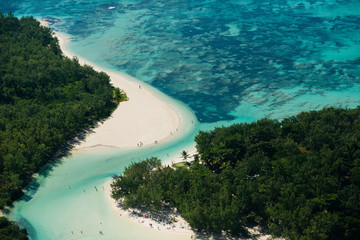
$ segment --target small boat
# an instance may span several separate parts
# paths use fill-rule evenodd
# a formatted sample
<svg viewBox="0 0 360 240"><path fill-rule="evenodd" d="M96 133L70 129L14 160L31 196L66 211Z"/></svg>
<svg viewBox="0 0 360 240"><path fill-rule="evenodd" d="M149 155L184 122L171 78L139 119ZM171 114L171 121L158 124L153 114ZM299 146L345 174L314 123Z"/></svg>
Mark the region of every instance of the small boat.
<svg viewBox="0 0 360 240"><path fill-rule="evenodd" d="M115 9L117 7L113 6L111 6L107 8L109 9L112 10L110 9Z"/></svg>

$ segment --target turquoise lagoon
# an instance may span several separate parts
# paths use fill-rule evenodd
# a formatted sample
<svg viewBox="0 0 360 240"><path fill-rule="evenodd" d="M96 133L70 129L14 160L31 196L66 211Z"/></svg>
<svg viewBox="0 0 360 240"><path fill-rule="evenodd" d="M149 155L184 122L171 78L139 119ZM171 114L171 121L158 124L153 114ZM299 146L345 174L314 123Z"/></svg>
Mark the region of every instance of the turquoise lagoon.
<svg viewBox="0 0 360 240"><path fill-rule="evenodd" d="M119 224L117 218L107 203L101 188L113 175L121 173L128 163L156 155L164 160L179 156L181 151L193 145L193 139L197 131L234 123L254 121L264 117L280 119L307 110L318 110L329 106L353 108L360 104L360 3L356 0L270 0L200 0L194 1L166 0L119 0L115 1L95 0L20 0L16 1L2 0L0 6L2 12L13 12L17 17L30 15L48 20L52 29L71 35L70 50L102 67L126 73L156 88L171 97L184 103L196 116L199 123L191 132L172 142L147 148L130 151L111 149L77 153L44 170L29 188L25 196L10 213L10 217L28 229L32 239L98 239L100 227L105 234L100 237L107 239L162 239L162 234L147 234L147 229L138 228L126 222ZM91 209L81 206L84 201L90 202Z"/></svg>

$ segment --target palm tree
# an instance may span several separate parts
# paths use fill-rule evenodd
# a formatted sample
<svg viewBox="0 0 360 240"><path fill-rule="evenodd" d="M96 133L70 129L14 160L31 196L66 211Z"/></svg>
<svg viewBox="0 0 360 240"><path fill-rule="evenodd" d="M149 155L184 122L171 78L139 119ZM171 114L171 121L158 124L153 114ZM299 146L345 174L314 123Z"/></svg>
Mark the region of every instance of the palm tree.
<svg viewBox="0 0 360 240"><path fill-rule="evenodd" d="M188 151L187 153L184 149L184 152L183 150L181 154L184 160L188 160L187 159L189 156Z"/></svg>

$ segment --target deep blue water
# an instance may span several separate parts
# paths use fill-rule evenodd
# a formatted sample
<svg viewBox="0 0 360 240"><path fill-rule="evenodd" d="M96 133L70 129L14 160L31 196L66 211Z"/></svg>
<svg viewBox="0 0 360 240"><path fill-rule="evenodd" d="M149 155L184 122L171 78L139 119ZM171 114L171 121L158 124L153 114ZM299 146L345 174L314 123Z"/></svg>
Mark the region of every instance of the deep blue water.
<svg viewBox="0 0 360 240"><path fill-rule="evenodd" d="M37 1L29 0L9 1L0 2L0 9L4 12L13 11L17 16L28 15L49 19L54 21L53 28L72 35L74 40L70 47L76 52L103 66L123 71L154 86L169 95L184 102L194 110L200 122L212 123L222 120L247 119L256 119L260 117L281 117L304 110L319 109L325 106L334 106L353 107L359 104L360 94L353 93L360 83L360 4L357 0L339 1L246 0L186 1L182 0L132 1L76 0L55 0ZM299 96L308 95L305 101L299 102ZM262 113L247 117L247 112L258 112ZM335 91L335 97L325 96L330 91Z"/></svg>

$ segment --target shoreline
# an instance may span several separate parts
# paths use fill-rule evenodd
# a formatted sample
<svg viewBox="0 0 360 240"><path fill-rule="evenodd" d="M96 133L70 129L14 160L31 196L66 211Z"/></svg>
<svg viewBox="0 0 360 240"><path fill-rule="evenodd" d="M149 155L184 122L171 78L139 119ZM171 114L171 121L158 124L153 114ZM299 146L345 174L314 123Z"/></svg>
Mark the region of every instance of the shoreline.
<svg viewBox="0 0 360 240"><path fill-rule="evenodd" d="M84 140L74 146L72 152L81 151L90 152L108 148L129 149L134 149L159 144L166 141L174 140L190 132L198 122L194 114L189 110L177 109L176 106L171 105L175 100L146 84L130 76L123 73L110 70L101 67L73 54L66 46L71 41L71 37L65 35L65 34L53 31L54 36L58 38L59 44L64 56L71 58L76 57L81 65L85 64L92 67L96 71L106 73L110 78L110 82L114 87L118 87L125 92L129 100L120 103L110 117L96 126L91 133L87 133ZM116 201L111 198L111 180L104 184L104 194L110 206L119 218L126 219L137 226L145 228L151 228L155 231L160 231L164 234L176 235L186 239L191 239L194 233L189 227L188 223L178 214L174 215L178 221L170 225L161 223L153 219L139 216L140 215L133 216L131 211L122 209ZM180 161L184 161L180 158L171 158L163 162L163 164L168 164ZM49 28L49 22L38 19L41 25ZM192 147L191 152L193 152L196 147Z"/></svg>
<svg viewBox="0 0 360 240"><path fill-rule="evenodd" d="M156 89L126 74L103 68L80 57L75 55L67 48L67 44L71 41L71 37L65 35L65 34L53 31L54 36L58 38L60 47L64 56L71 58L76 57L81 65L86 65L90 66L96 71L106 73L110 78L110 82L114 87L118 87L125 92L129 100L120 103L108 119L98 123L91 133L87 133L84 139L74 146L73 151L91 149L101 147L112 147L124 149L133 149L145 146L149 146L157 144L177 138L191 131L197 123L195 115L189 110L176 108L173 104L176 100L172 99ZM42 20L38 20L42 26L49 27L49 22Z"/></svg>
<svg viewBox="0 0 360 240"><path fill-rule="evenodd" d="M123 209L120 203L111 198L111 187L110 185L111 181L107 181L105 185L105 193L107 200L111 206L114 211L122 218L143 228L151 229L154 231L160 231L164 233L164 234L168 234L182 236L186 239L191 238L196 235L190 228L188 223L177 213L171 213L172 217L176 218L176 222L171 223L167 223L160 221L151 215L150 211L146 212L138 212L138 209Z"/></svg>

